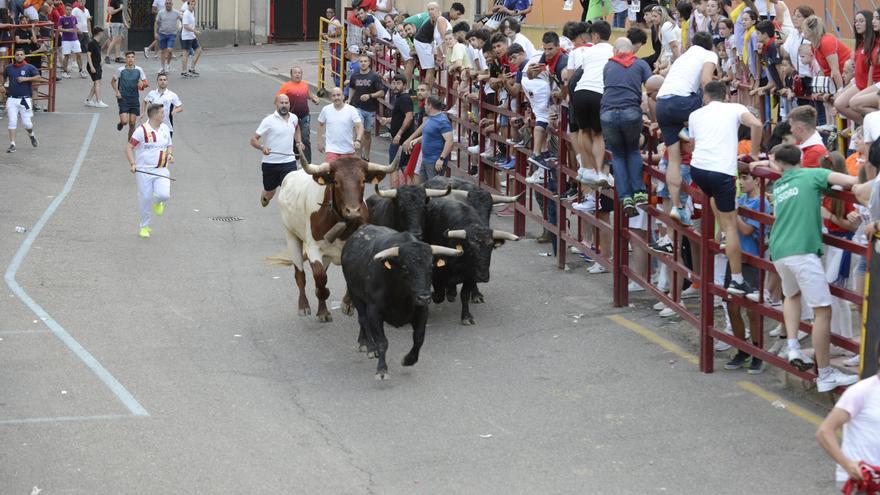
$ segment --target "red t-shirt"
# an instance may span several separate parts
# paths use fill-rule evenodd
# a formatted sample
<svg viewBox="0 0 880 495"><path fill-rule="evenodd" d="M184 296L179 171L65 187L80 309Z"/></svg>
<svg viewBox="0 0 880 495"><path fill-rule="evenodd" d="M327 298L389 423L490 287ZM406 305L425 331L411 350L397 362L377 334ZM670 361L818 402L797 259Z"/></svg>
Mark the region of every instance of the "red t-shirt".
<svg viewBox="0 0 880 495"><path fill-rule="evenodd" d="M854 77L856 86L860 90L865 89L868 85L880 81L880 71L876 62L878 54L878 50L880 50L880 39L874 42L874 46L869 55L863 53L862 45L857 46L854 56ZM871 78L869 79L869 70Z"/></svg>
<svg viewBox="0 0 880 495"><path fill-rule="evenodd" d="M820 40L819 47L813 49L817 61L822 69L825 76L831 76L831 70L826 57L837 55L839 70L842 73L846 61L850 58L851 52L849 48L842 42L830 34L826 33Z"/></svg>
<svg viewBox="0 0 880 495"><path fill-rule="evenodd" d="M59 4L56 8L51 11L48 16L49 20L53 22L55 28L58 28L60 24L60 18L66 15L66 10L63 4Z"/></svg>
<svg viewBox="0 0 880 495"><path fill-rule="evenodd" d="M309 86L303 81L296 83L292 81L288 81L281 86L277 94L285 94L289 97L291 112L299 118L309 115L308 98Z"/></svg>
<svg viewBox="0 0 880 495"><path fill-rule="evenodd" d="M801 166L805 168L820 168L820 160L829 152L823 144L815 144L802 148L802 161Z"/></svg>

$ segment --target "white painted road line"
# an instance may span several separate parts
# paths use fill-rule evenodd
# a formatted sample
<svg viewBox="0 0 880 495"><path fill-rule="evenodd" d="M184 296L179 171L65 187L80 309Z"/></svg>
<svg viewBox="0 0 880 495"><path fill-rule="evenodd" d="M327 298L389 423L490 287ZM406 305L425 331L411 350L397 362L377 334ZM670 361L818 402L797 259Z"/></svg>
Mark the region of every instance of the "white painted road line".
<svg viewBox="0 0 880 495"><path fill-rule="evenodd" d="M66 416L56 417L34 418L4 420L0 420L0 426L7 425L29 424L36 423L61 422L78 421L105 420L131 418L131 415L95 415L93 416Z"/></svg>
<svg viewBox="0 0 880 495"><path fill-rule="evenodd" d="M28 234L13 258L4 275L6 283L12 291L49 329L57 337L107 386L128 409L134 416L149 416L148 412L113 376L109 371L105 368L35 301L29 296L16 280L16 274L36 238L71 190L79 173L93 138L100 114L92 114L90 125L81 148L67 180L60 194L58 194ZM10 424L1 420L0 424ZM26 420L11 420L21 422Z"/></svg>

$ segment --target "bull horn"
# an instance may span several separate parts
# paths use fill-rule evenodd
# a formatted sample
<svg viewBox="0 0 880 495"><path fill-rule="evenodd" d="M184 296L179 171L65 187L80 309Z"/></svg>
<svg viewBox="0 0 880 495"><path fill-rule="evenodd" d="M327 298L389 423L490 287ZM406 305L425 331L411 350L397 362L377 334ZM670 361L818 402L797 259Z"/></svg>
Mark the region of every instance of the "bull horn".
<svg viewBox="0 0 880 495"><path fill-rule="evenodd" d="M303 157L302 162L303 170L310 175L316 175L328 173L330 170L330 163L325 162L320 165L315 165L307 163Z"/></svg>
<svg viewBox="0 0 880 495"><path fill-rule="evenodd" d="M333 243L342 233L345 229L347 225L345 222L339 222L332 226L324 236L324 240L329 243Z"/></svg>
<svg viewBox="0 0 880 495"><path fill-rule="evenodd" d="M501 240L518 241L519 237L513 234L499 230L492 230L492 236L494 240Z"/></svg>
<svg viewBox="0 0 880 495"><path fill-rule="evenodd" d="M461 230L448 230L446 233L446 237L450 239L466 239L467 235L465 230L459 229Z"/></svg>
<svg viewBox="0 0 880 495"><path fill-rule="evenodd" d="M519 194L515 196L507 196L491 194L491 198L493 203L512 203L517 201L525 194L525 190Z"/></svg>
<svg viewBox="0 0 880 495"><path fill-rule="evenodd" d="M460 256L463 252L449 247L435 245L431 245L432 254L436 256Z"/></svg>
<svg viewBox="0 0 880 495"><path fill-rule="evenodd" d="M368 162L367 171L375 173L382 173L389 174L395 171L398 167L401 155L402 146L398 151L394 159L390 165L381 165L377 163L372 162Z"/></svg>
<svg viewBox="0 0 880 495"><path fill-rule="evenodd" d="M468 197L468 191L462 190L455 190L451 191L451 197L462 201L467 199Z"/></svg>
<svg viewBox="0 0 880 495"><path fill-rule="evenodd" d="M426 188L425 191L427 197L429 198L436 197L440 197L449 195L452 191L452 185L447 185L446 189L434 189Z"/></svg>
<svg viewBox="0 0 880 495"><path fill-rule="evenodd" d="M376 194L380 197L385 198L392 199L396 198L397 194L397 190L395 189L380 190L379 185L375 184L374 186Z"/></svg>
<svg viewBox="0 0 880 495"><path fill-rule="evenodd" d="M395 246L390 248L385 249L374 255L373 259L377 261L381 261L393 257L397 257L399 254L399 247Z"/></svg>

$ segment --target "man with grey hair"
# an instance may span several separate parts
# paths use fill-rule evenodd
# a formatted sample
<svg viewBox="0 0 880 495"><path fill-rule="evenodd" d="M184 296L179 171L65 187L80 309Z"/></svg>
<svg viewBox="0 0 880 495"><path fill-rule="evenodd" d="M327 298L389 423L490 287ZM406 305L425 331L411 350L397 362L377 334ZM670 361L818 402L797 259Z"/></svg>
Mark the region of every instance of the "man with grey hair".
<svg viewBox="0 0 880 495"><path fill-rule="evenodd" d="M602 94L600 110L600 122L607 149L611 150L615 184L623 205L623 213L630 218L638 214L636 207L648 204L648 198L642 172L642 161L639 144L642 127L642 85L651 77L652 72L648 64L634 55L632 42L624 37L616 40L613 47L613 56L603 68L604 87L613 87L616 91L607 91Z"/></svg>

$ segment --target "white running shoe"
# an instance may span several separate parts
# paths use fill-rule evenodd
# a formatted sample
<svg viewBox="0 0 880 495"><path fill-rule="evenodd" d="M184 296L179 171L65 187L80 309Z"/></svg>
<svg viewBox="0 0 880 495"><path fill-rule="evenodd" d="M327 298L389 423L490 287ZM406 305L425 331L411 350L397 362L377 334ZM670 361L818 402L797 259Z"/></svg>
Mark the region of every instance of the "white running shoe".
<svg viewBox="0 0 880 495"><path fill-rule="evenodd" d="M479 153L479 145L475 145L473 146L469 146L467 149L468 152L473 153Z"/></svg>
<svg viewBox="0 0 880 495"><path fill-rule="evenodd" d="M102 101L99 101L94 103L94 106L98 108L106 108L110 105L108 105Z"/></svg>
<svg viewBox="0 0 880 495"><path fill-rule="evenodd" d="M597 262L596 262L586 271L590 274L597 274L606 273L606 270L604 266Z"/></svg>
<svg viewBox="0 0 880 495"><path fill-rule="evenodd" d="M578 203L573 203L572 208L579 211L587 212L591 212L595 211L596 207L596 201L594 195L587 195L582 202Z"/></svg>
<svg viewBox="0 0 880 495"><path fill-rule="evenodd" d="M848 386L857 382L859 378L855 375L846 374L837 369L832 369L826 376L817 378L816 381L818 392L828 392L842 386Z"/></svg>
<svg viewBox="0 0 880 495"><path fill-rule="evenodd" d="M88 107L95 107L95 103L93 100L87 99L86 99L84 103L85 106Z"/></svg>
<svg viewBox="0 0 880 495"><path fill-rule="evenodd" d="M645 291L645 289L631 280L628 284L628 292L638 292Z"/></svg>
<svg viewBox="0 0 880 495"><path fill-rule="evenodd" d="M860 364L860 356L861 355L857 354L856 355L844 361L843 360L843 365L847 367L853 367L858 368Z"/></svg>
<svg viewBox="0 0 880 495"><path fill-rule="evenodd" d="M672 308L671 308L667 307L665 308L659 312L659 316L663 318L670 318L678 315L677 314Z"/></svg>
<svg viewBox="0 0 880 495"><path fill-rule="evenodd" d="M701 292L692 285L681 292L681 299L690 299L699 297Z"/></svg>
<svg viewBox="0 0 880 495"><path fill-rule="evenodd" d="M484 158L491 158L495 156L495 154L491 147L490 147L485 151L481 153L480 152L480 156Z"/></svg>
<svg viewBox="0 0 880 495"><path fill-rule="evenodd" d="M661 311L667 307L664 302L657 302L652 308L656 311Z"/></svg>
<svg viewBox="0 0 880 495"><path fill-rule="evenodd" d="M71 77L69 72L62 71L62 77L65 79L70 79L70 77Z"/></svg>
<svg viewBox="0 0 880 495"><path fill-rule="evenodd" d="M784 325L781 323L769 332L770 337L778 337L784 333Z"/></svg>
<svg viewBox="0 0 880 495"><path fill-rule="evenodd" d="M526 178L526 183L537 184L544 184L544 169L538 167L532 175Z"/></svg>
<svg viewBox="0 0 880 495"><path fill-rule="evenodd" d="M608 183L605 180L604 174L599 174L596 170L592 169L580 169L577 179L581 182L589 186L593 187L597 187Z"/></svg>
<svg viewBox="0 0 880 495"><path fill-rule="evenodd" d="M84 69L80 71L80 77L84 79L88 78L88 74L87 73Z"/></svg>
<svg viewBox="0 0 880 495"><path fill-rule="evenodd" d="M813 366L813 360L809 357L804 354L801 349L788 349L786 354L788 362L793 365L802 371L806 371Z"/></svg>
<svg viewBox="0 0 880 495"><path fill-rule="evenodd" d="M600 178L600 185L605 184L603 187L613 188L614 186L614 179L612 175L604 173L600 173L602 174L599 174Z"/></svg>

